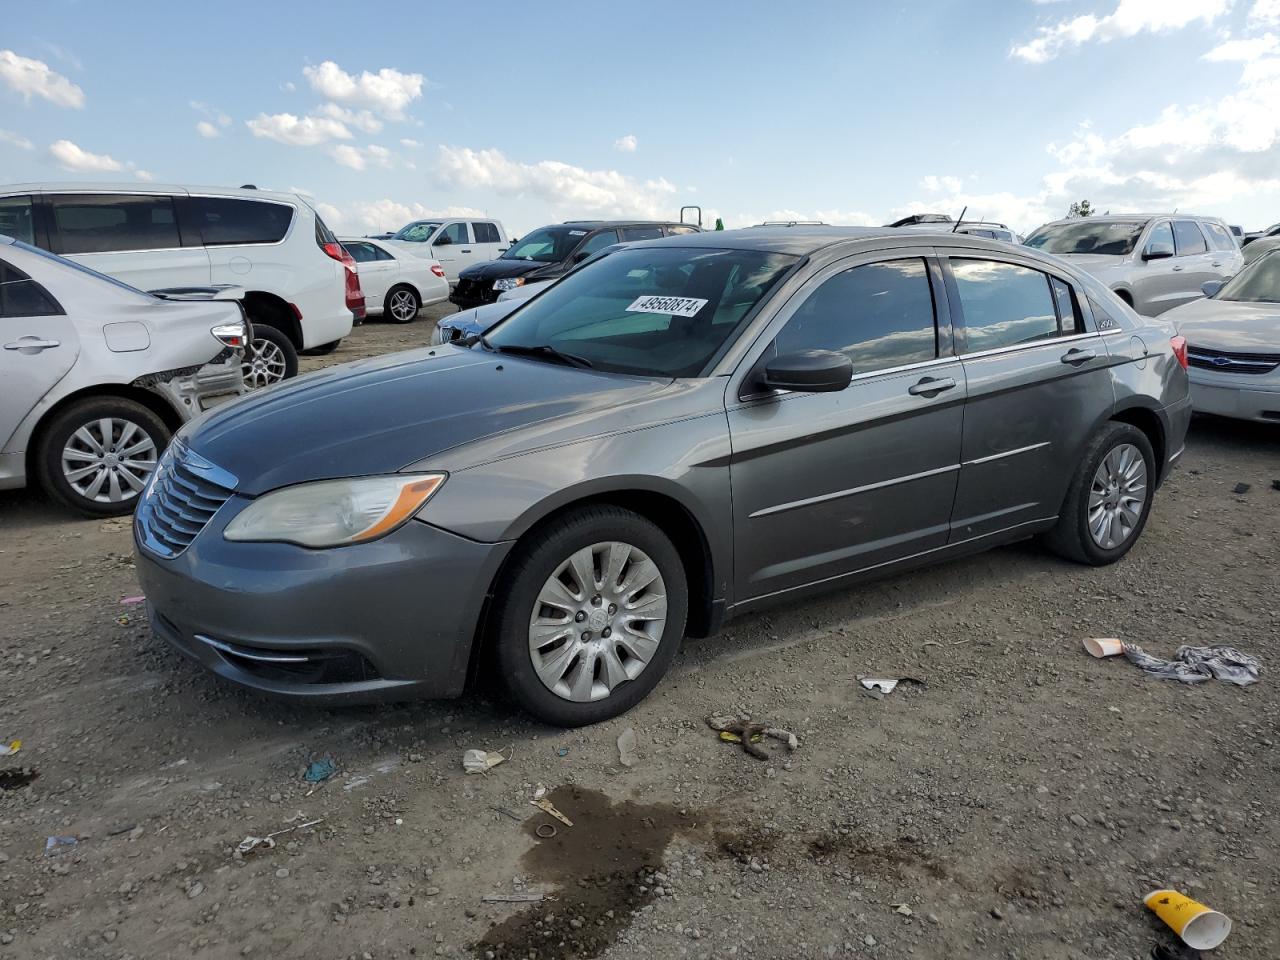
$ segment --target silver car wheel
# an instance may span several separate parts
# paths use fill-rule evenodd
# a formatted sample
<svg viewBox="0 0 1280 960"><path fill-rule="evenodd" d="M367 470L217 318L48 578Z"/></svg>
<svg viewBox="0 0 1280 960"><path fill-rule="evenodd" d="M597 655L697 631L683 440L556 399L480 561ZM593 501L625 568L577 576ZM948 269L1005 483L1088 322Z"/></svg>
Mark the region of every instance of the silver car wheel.
<svg viewBox="0 0 1280 960"><path fill-rule="evenodd" d="M412 293L405 290L399 290L392 294L390 301L390 310L394 318L402 323L408 322L414 318L418 311L416 300Z"/></svg>
<svg viewBox="0 0 1280 960"><path fill-rule="evenodd" d="M558 567L541 588L530 617L529 650L534 670L545 687L558 696L578 703L604 700L621 684L640 675L657 652L665 629L667 610L666 586L658 567L641 549L622 542L602 542L576 551Z"/></svg>
<svg viewBox="0 0 1280 960"><path fill-rule="evenodd" d="M1097 546L1105 550L1115 549L1131 537L1140 522L1148 494L1147 485L1147 467L1142 454L1135 445L1124 443L1113 448L1104 458L1095 472L1089 494L1087 519L1090 535Z"/></svg>
<svg viewBox="0 0 1280 960"><path fill-rule="evenodd" d="M246 387L252 390L282 381L285 377L286 369L286 360L283 350L276 344L270 340L254 338L251 342L242 364L242 370Z"/></svg>
<svg viewBox="0 0 1280 960"><path fill-rule="evenodd" d="M120 503L137 497L156 468L159 452L153 439L138 424L126 419L113 417L89 421L73 432L62 451L61 464L64 478L75 492L86 499L102 503Z"/></svg>

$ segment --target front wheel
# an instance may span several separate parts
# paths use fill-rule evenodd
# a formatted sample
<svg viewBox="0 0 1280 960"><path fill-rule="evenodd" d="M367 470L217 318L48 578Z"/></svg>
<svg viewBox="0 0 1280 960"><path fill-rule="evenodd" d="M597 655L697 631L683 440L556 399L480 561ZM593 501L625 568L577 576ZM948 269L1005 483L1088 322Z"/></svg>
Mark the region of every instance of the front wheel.
<svg viewBox="0 0 1280 960"><path fill-rule="evenodd" d="M288 336L277 328L255 322L253 326L253 337L242 361L242 370L246 387L252 391L298 375L298 356L295 348Z"/></svg>
<svg viewBox="0 0 1280 960"><path fill-rule="evenodd" d="M392 322L399 324L405 324L411 322L418 314L421 304L416 292L406 286L398 286L389 291L384 302L384 314Z"/></svg>
<svg viewBox="0 0 1280 960"><path fill-rule="evenodd" d="M1057 526L1046 535L1045 540L1050 549L1064 557L1084 564L1103 566L1117 561L1131 549L1144 528L1150 512L1158 469L1150 441L1142 431L1127 423L1111 422L1104 425L1090 440L1068 490Z"/></svg>
<svg viewBox="0 0 1280 960"><path fill-rule="evenodd" d="M658 526L633 512L601 505L564 516L519 546L495 609L496 657L501 677L513 699L534 717L557 726L574 727L602 721L624 713L646 696L664 676L683 638L688 608L687 579L678 551Z"/></svg>

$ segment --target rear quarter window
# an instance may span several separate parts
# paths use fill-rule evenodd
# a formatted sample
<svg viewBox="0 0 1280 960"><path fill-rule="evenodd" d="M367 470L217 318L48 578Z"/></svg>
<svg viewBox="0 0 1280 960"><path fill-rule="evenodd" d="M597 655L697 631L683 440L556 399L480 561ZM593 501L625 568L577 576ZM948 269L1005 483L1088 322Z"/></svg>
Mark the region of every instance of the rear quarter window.
<svg viewBox="0 0 1280 960"><path fill-rule="evenodd" d="M193 220L206 246L279 243L287 235L295 213L293 206L270 201L215 197L196 197L190 199Z"/></svg>

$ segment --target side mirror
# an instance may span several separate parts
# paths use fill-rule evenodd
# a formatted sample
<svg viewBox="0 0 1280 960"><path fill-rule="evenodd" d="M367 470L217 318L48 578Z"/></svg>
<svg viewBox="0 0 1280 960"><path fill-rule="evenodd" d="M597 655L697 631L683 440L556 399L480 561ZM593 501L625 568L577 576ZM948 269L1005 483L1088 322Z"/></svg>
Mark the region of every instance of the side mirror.
<svg viewBox="0 0 1280 960"><path fill-rule="evenodd" d="M449 245L453 243L452 237L446 234L437 238L434 242L433 246L440 246Z"/></svg>
<svg viewBox="0 0 1280 960"><path fill-rule="evenodd" d="M836 392L844 390L850 383L853 371L851 361L843 354L825 350L807 350L779 355L765 365L762 384L768 388L804 392Z"/></svg>
<svg viewBox="0 0 1280 960"><path fill-rule="evenodd" d="M1167 243L1151 243L1143 253L1143 260L1147 261L1170 258L1174 256L1174 249L1172 245Z"/></svg>
<svg viewBox="0 0 1280 960"><path fill-rule="evenodd" d="M1214 297L1222 288L1225 285L1223 281L1207 281L1202 284L1201 289L1205 297L1210 298Z"/></svg>

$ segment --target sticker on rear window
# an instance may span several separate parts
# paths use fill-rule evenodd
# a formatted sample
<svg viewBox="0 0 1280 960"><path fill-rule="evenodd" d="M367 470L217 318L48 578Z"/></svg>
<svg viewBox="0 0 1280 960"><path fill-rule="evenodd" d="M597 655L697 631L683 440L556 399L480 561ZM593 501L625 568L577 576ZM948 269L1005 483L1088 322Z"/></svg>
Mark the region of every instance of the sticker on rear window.
<svg viewBox="0 0 1280 960"><path fill-rule="evenodd" d="M580 230L572 230L568 232L570 236L585 236L588 231Z"/></svg>
<svg viewBox="0 0 1280 960"><path fill-rule="evenodd" d="M630 312L654 313L685 317L693 317L708 303L708 299L660 296L643 296L636 299L625 311Z"/></svg>

